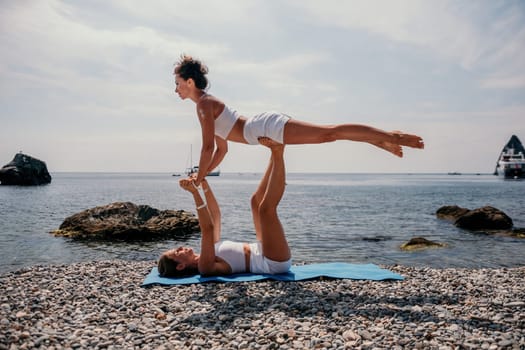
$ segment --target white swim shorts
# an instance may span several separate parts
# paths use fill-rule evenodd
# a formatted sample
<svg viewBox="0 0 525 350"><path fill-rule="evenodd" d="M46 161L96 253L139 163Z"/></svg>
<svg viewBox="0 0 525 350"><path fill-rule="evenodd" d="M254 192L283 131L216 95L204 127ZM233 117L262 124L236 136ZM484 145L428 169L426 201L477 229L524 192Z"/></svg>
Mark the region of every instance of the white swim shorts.
<svg viewBox="0 0 525 350"><path fill-rule="evenodd" d="M291 267L291 259L281 262L274 261L263 256L262 251L262 247L260 242L256 242L249 244L251 254L250 255L250 272L254 273L271 274L275 274L284 273L288 272Z"/></svg>
<svg viewBox="0 0 525 350"><path fill-rule="evenodd" d="M281 113L273 112L265 112L248 119L245 124L243 132L245 140L250 144L255 145L259 144L258 139L260 137L268 137L282 144L284 135L284 127L290 118L289 116Z"/></svg>

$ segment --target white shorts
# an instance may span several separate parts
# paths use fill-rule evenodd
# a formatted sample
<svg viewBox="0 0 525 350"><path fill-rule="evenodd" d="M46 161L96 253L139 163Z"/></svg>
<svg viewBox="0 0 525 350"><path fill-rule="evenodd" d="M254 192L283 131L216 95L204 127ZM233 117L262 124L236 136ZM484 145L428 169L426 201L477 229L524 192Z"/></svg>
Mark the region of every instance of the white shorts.
<svg viewBox="0 0 525 350"><path fill-rule="evenodd" d="M291 267L291 259L281 262L274 261L263 256L262 251L262 247L260 242L249 243L250 251L250 273L273 274L277 274L284 273L288 272Z"/></svg>
<svg viewBox="0 0 525 350"><path fill-rule="evenodd" d="M290 118L290 117L284 114L275 112L265 112L248 119L244 126L243 134L245 139L249 144L254 145L259 144L258 139L260 137L268 137L282 144L284 135L284 127Z"/></svg>

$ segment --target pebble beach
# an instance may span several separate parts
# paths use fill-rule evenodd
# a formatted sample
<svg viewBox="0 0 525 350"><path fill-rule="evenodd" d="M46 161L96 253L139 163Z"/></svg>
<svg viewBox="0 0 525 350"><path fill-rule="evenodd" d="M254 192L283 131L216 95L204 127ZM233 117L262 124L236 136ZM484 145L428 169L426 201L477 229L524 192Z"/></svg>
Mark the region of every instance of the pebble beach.
<svg viewBox="0 0 525 350"><path fill-rule="evenodd" d="M317 280L298 282L274 282L212 283L195 285L139 287L155 262L111 260L65 265L33 266L0 275L0 349L225 349L525 349L525 267L488 269L437 269L424 267L382 266L404 276L404 281Z"/></svg>

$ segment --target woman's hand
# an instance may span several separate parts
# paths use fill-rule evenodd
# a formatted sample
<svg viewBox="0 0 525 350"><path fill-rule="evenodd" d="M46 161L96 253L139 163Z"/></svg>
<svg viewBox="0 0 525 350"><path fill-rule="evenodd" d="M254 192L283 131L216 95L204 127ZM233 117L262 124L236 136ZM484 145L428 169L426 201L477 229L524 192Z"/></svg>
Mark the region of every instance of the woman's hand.
<svg viewBox="0 0 525 350"><path fill-rule="evenodd" d="M190 178L183 179L179 180L179 184L181 188L191 193L195 193L199 191L198 190L194 183L194 179L190 177Z"/></svg>

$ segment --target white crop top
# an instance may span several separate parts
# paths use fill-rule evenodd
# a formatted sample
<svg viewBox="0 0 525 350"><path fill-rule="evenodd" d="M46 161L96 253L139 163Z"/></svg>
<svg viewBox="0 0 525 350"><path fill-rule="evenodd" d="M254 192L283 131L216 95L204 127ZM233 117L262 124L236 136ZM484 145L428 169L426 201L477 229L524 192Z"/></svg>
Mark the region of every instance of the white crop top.
<svg viewBox="0 0 525 350"><path fill-rule="evenodd" d="M225 105L223 110L215 121L215 135L216 135L224 139L226 139L228 135L232 129L235 123L239 117L238 113L234 110L232 110L227 106Z"/></svg>
<svg viewBox="0 0 525 350"><path fill-rule="evenodd" d="M230 266L232 270L232 273L246 272L244 248L244 243L239 242L227 241L220 241L215 244L215 255L225 260Z"/></svg>

